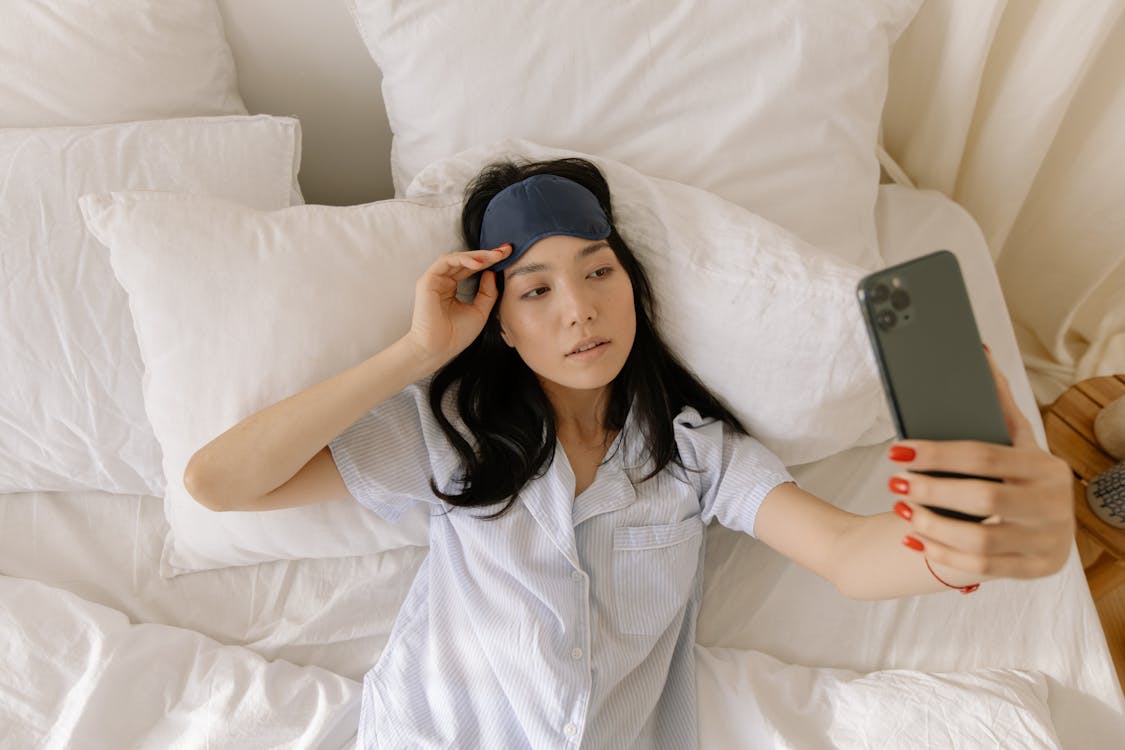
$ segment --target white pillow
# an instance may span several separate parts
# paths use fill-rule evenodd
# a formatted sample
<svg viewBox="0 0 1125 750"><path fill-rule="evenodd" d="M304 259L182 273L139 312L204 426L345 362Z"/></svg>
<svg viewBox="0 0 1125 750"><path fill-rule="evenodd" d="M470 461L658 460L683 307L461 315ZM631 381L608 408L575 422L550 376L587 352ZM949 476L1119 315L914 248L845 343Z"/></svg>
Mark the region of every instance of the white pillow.
<svg viewBox="0 0 1125 750"><path fill-rule="evenodd" d="M89 227L110 248L114 273L127 292L147 373L144 388L145 408L164 453L165 512L171 527L161 565L164 574L281 559L365 554L428 541L424 506L392 525L350 501L261 513L212 513L195 502L182 487L182 471L195 450L245 417L352 366L388 345L408 329L415 281L436 254L459 248L460 186L484 154L468 154L438 170L421 175L416 189L431 183L435 190L420 201L395 200L353 207L305 206L263 213L210 197L138 192L86 196L80 201ZM789 463L807 462L852 445L874 424L883 401L853 294L860 271L804 244L774 225L704 191L644 176L622 165L600 159L613 187L619 229L646 262L665 312L660 322L674 349L726 400L751 431ZM525 143L522 151L546 156L557 153Z"/></svg>
<svg viewBox="0 0 1125 750"><path fill-rule="evenodd" d="M879 173L875 146L887 86L890 49L923 0L875 0L846 4L833 0L655 0L620 4L598 0L512 4L509 0L418 0L408 3L347 0L364 41L383 74L382 92L392 131L392 174L398 196L425 165L469 147L511 136L619 160L644 173L706 189L785 227L809 242L870 269L879 264L873 217Z"/></svg>
<svg viewBox="0 0 1125 750"><path fill-rule="evenodd" d="M971 671L938 673L896 669L863 674L849 670L787 664L761 652L698 646L695 650L698 702L699 747L717 750L764 747L800 750L832 750L839 748L1019 748L1026 750L1061 749L1048 704L1048 682L1043 672L1013 669L985 668Z"/></svg>
<svg viewBox="0 0 1125 750"><path fill-rule="evenodd" d="M362 361L389 345L409 329L415 281L436 255L459 248L460 201L431 206L402 199L349 207L301 206L265 213L212 197L146 192L124 192L83 197L81 204L88 226L110 250L114 272L127 293L146 370L143 400L163 452L165 513L170 527L161 562L162 575L282 559L351 556L428 543L428 517L422 504L392 525L351 500L267 512L215 513L201 506L183 489L182 472L197 449L244 418Z"/></svg>
<svg viewBox="0 0 1125 750"><path fill-rule="evenodd" d="M486 164L504 158L543 160L575 156L591 159L602 171L610 184L616 228L644 264L652 282L659 316L658 327L671 348L731 409L747 428L789 466L814 461L856 445L875 444L892 436L879 379L854 292L863 270L804 242L782 228L704 190L647 176L617 161L572 151L549 148L515 138L470 149L426 167L406 190L407 197L432 201L460 197L468 181Z"/></svg>
<svg viewBox="0 0 1125 750"><path fill-rule="evenodd" d="M97 489L115 493L160 495L164 487L159 446L147 421L141 393L144 370L125 296L114 277L108 255L83 224L77 201L83 193L128 188L209 192L264 209L288 207L300 157L300 124L292 118L232 116L79 127L0 130L0 265L5 283L0 310L0 425L0 492Z"/></svg>
<svg viewBox="0 0 1125 750"><path fill-rule="evenodd" d="M103 123L197 115L247 114L238 91L233 59L215 0L135 0L104 2L85 0L40 0L4 3L3 21L0 25L0 127L31 127Z"/></svg>

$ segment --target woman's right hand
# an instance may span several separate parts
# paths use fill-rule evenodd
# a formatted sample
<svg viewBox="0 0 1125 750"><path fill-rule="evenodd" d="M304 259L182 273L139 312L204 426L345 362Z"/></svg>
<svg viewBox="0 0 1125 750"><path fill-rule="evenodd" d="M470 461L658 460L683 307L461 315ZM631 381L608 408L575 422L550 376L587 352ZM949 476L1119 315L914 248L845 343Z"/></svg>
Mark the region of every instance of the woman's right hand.
<svg viewBox="0 0 1125 750"><path fill-rule="evenodd" d="M425 359L444 364L466 348L481 332L498 295L494 271L483 270L509 256L512 247L506 244L496 249L455 252L439 256L417 281L411 329L407 336ZM466 304L456 299L458 282L481 271L479 287L472 304Z"/></svg>

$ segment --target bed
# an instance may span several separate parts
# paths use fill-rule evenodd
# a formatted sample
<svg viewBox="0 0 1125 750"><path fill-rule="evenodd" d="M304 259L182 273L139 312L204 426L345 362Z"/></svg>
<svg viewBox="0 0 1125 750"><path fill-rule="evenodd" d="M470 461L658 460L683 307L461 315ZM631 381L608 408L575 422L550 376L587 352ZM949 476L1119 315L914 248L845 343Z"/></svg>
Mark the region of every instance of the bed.
<svg viewBox="0 0 1125 750"><path fill-rule="evenodd" d="M250 116L239 94L227 41L247 33L246 11L226 7L227 33L215 2L138 3L150 45L122 51L119 26L138 21L56 2L55 15L24 11L24 34L85 55L25 103L3 113L0 158L6 159L5 215L32 215L31 227L4 225L6 269L29 270L30 293L4 306L4 324L19 333L1 350L12 386L3 407L0 479L0 745L7 747L345 748L354 745L363 676L378 659L427 546L411 520L395 530L338 510L217 524L205 510L188 508L174 473L201 433L291 393L294 383L322 380L378 341L332 341L334 361L301 348L304 369L270 381L261 369L276 348L235 355L278 318L233 323L203 349L187 342L193 331L169 300L185 298L204 320L226 322L236 284L193 277L186 261L169 285L169 264L141 265L153 235L128 254L129 215L98 219L100 205L82 195L157 191L145 202L174 204L185 222L200 215L195 204L223 200L210 215L245 224L275 215L321 233L375 216L381 231L394 219L410 230L422 205L440 243L457 206L434 200L467 162L448 158L504 135L482 117L451 140L434 139L474 101L474 77L496 72L463 49L446 52L463 64L464 92L448 95L449 112L426 106L448 61L432 61L445 27L473 42L457 12L433 4L410 11L376 2L348 2L351 45L363 39L380 69L394 143L388 155L396 200L381 208L301 206L301 123L283 112ZM968 598L954 592L882 602L856 602L749 538L712 525L706 536L705 591L696 644L700 747L1119 747L1125 737L1125 702L1075 549L1060 573L1034 582L992 581ZM970 215L942 194L878 180L875 140L889 48L921 3L876 2L857 30L882 40L882 56L857 57L872 39L859 36L851 63L870 65L875 94L851 91L851 105L869 116L816 143L829 153L867 143L855 163L835 161L815 193L776 174L777 152L732 160L729 149L804 121L745 119L698 159L725 170L680 169L667 132L624 130L624 119L582 139L553 132L558 116L521 124L520 136L630 166L659 190L691 190L699 201L720 201L731 222L751 221L785 227L795 246L859 271L948 247L961 262L980 329L1044 446L1044 435L985 237ZM833 397L864 408L865 427L819 445L805 432L772 434L800 485L860 514L887 510L889 420L869 386L858 401L844 383ZM797 28L812 41L833 27L806 19L807 2L784 3L763 39ZM579 114L588 120L603 116L628 80L603 66L607 96ZM87 75L122 79L121 89L87 103L75 96ZM239 394L218 408L204 403L225 387L201 360L223 361ZM43 67L7 26L1 49ZM494 34L501 40L545 19L516 15ZM787 81L798 114L825 91L802 98L800 77ZM401 325L402 298L387 294L386 327ZM665 67L650 68L654 98L666 73L673 88L684 85ZM288 307L322 306L335 316L323 290ZM147 60L138 82L127 81L129 54ZM866 353L850 340L830 350L860 361ZM44 168L66 178L36 194ZM120 281L116 297L79 293ZM671 110L663 114L675 128L699 127ZM648 41L671 39L653 15ZM601 18L611 36L617 23L636 24L627 16ZM146 78L177 82L172 98L166 85L143 87ZM215 310L202 310L199 296L210 288ZM281 307L296 290L260 300ZM49 257L66 231L73 247ZM0 73L13 103L16 77ZM253 277L260 266L228 267ZM499 97L496 118L513 112ZM721 18L738 4L714 4ZM47 197L64 205L48 216ZM566 86L549 96L570 102ZM103 41L77 45L74 34ZM169 48L199 65L168 57Z"/></svg>

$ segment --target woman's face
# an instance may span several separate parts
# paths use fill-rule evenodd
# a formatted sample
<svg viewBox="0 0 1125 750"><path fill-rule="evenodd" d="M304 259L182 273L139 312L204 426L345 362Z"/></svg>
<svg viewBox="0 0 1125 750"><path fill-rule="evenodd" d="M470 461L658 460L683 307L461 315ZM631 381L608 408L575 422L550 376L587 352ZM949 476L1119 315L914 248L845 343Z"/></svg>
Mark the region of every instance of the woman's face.
<svg viewBox="0 0 1125 750"><path fill-rule="evenodd" d="M636 330L636 321L631 281L606 240L593 241L564 235L553 235L538 241L514 264L503 271L505 287L498 313L504 342L516 349L523 360L540 378L566 388L585 390L602 388L610 383L621 370L631 350Z"/></svg>

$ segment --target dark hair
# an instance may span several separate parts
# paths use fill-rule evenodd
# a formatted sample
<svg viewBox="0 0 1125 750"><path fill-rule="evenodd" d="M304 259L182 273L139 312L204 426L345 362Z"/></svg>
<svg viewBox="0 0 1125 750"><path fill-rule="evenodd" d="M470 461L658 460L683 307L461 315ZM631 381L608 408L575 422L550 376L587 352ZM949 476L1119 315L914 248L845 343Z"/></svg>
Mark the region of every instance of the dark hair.
<svg viewBox="0 0 1125 750"><path fill-rule="evenodd" d="M458 453L462 468L460 494L444 494L431 479L431 486L436 496L457 507L483 507L509 500L499 511L483 518L496 519L511 509L525 483L544 474L555 457L556 425L554 412L535 374L501 338L498 311L503 292L503 273L496 273L499 296L479 337L434 374L429 391L429 403L442 429ZM674 440L673 419L684 406L692 406L704 417L718 418L740 433L747 433L737 419L695 378L662 341L654 327L655 309L651 286L640 264L614 227L607 240L632 283L636 321L635 341L623 367L611 385L605 425L611 430L622 430L631 404L653 469L641 481L656 475L670 462L685 469ZM613 218L608 182L594 164L584 159L571 158L540 162L500 162L487 166L466 188L462 219L463 237L468 248L478 248L483 215L491 199L505 187L537 174L556 174L582 184L596 196L612 226ZM460 417L479 445L475 448L452 424L442 408L445 393L457 383L456 405Z"/></svg>

